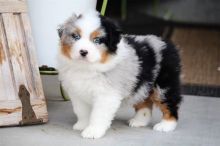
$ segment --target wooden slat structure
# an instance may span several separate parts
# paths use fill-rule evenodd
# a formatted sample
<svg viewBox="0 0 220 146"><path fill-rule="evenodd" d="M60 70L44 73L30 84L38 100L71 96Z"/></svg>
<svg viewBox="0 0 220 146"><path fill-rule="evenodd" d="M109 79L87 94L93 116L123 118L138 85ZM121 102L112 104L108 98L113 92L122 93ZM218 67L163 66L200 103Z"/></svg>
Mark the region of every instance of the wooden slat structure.
<svg viewBox="0 0 220 146"><path fill-rule="evenodd" d="M38 68L34 44L31 32L31 28L29 20L27 13L27 6L25 0L0 0L0 126L16 125L21 124L22 118L22 106L28 106L26 105L22 105L21 101L18 95L20 85L24 85L27 90L30 94L30 102L33 109L35 113L37 118L44 122L48 122L48 115L47 111L45 98L43 92L42 84Z"/></svg>

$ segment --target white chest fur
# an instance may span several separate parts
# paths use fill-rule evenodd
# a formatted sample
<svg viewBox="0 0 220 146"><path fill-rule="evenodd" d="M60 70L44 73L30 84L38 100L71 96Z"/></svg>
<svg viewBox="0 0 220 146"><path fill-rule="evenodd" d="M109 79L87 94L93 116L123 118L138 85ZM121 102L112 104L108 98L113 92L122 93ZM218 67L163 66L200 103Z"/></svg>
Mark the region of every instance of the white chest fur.
<svg viewBox="0 0 220 146"><path fill-rule="evenodd" d="M77 98L79 98L83 100L88 103L91 103L95 95L96 94L102 90L101 88L103 83L102 78L102 76L94 72L80 72L73 70L70 69L70 70L60 74L60 78L64 87L64 88L72 99Z"/></svg>

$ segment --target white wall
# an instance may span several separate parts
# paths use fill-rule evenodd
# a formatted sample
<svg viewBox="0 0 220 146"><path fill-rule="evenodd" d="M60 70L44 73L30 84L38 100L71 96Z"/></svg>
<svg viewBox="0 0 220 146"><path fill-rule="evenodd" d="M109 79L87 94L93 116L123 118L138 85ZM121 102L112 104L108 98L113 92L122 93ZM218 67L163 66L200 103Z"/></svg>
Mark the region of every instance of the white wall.
<svg viewBox="0 0 220 146"><path fill-rule="evenodd" d="M72 15L73 11L74 12L78 14L86 10L91 8L95 9L97 0L28 0L28 5L30 18L32 27L33 35L37 52L39 65L47 64L46 65L57 67L56 66L56 56L58 48L58 40L57 29L59 24L63 23L65 19Z"/></svg>

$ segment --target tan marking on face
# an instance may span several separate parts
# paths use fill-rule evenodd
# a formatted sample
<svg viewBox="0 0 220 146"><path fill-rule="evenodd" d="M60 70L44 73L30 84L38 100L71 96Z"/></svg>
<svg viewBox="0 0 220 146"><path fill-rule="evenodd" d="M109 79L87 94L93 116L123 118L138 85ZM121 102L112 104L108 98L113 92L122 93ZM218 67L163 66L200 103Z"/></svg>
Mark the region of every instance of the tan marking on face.
<svg viewBox="0 0 220 146"><path fill-rule="evenodd" d="M176 122L176 118L173 116L172 116L170 111L168 107L164 102L163 104L160 98L159 98L160 96L157 90L158 89L154 89L154 90L151 96L150 97L154 104L159 107L163 114L163 119L168 120L173 120L171 121L175 120Z"/></svg>
<svg viewBox="0 0 220 146"><path fill-rule="evenodd" d="M103 51L101 55L101 59L100 62L102 63L106 63L107 59L108 60L110 55L107 51Z"/></svg>
<svg viewBox="0 0 220 146"><path fill-rule="evenodd" d="M0 64L2 64L5 59L5 57L3 49L3 46L0 41Z"/></svg>
<svg viewBox="0 0 220 146"><path fill-rule="evenodd" d="M61 47L61 51L63 55L70 59L72 59L71 56L70 51L71 53L71 46L67 45L64 45L64 43Z"/></svg>
<svg viewBox="0 0 220 146"><path fill-rule="evenodd" d="M95 38L100 36L101 34L100 30L98 30L100 29L96 30L90 34L90 39L93 40Z"/></svg>

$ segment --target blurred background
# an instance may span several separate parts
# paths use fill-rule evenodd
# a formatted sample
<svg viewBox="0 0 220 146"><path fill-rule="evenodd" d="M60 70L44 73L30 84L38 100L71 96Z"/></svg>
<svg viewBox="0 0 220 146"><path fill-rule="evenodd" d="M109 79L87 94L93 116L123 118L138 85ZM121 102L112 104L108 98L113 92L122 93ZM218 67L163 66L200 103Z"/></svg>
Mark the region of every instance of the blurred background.
<svg viewBox="0 0 220 146"><path fill-rule="evenodd" d="M206 96L220 97L220 0L137 0L108 0L108 3L105 15L118 21L124 33L133 34L154 34L160 36L164 39L172 40L179 47L182 60L182 65L183 71L182 75L183 89L183 94L201 95ZM99 10L100 12L103 0L39 0L28 0L29 10L33 31L35 41L40 65L46 65L56 67L55 57L58 49L58 38L56 30L59 24L60 24L74 12L78 14L90 8ZM46 80L43 84L48 84Z"/></svg>

